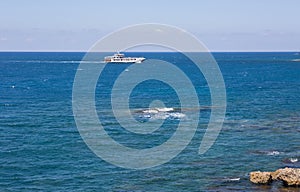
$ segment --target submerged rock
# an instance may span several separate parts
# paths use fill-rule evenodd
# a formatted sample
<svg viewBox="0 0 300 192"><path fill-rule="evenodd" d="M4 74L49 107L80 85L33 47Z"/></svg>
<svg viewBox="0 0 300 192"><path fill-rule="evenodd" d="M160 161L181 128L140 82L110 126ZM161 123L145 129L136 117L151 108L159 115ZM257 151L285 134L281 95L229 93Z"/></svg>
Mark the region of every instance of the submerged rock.
<svg viewBox="0 0 300 192"><path fill-rule="evenodd" d="M257 184L270 184L272 181L277 180L283 181L284 185L291 186L300 186L300 168L285 168L283 169L279 169L274 172L259 172L261 171L251 172L250 175L250 181Z"/></svg>

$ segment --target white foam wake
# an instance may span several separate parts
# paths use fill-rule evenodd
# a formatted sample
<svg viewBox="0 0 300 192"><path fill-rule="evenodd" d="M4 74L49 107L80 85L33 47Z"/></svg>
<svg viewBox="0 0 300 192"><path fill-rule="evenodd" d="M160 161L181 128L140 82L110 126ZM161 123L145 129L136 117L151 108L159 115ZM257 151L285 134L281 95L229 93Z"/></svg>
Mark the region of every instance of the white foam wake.
<svg viewBox="0 0 300 192"><path fill-rule="evenodd" d="M154 120L161 120L170 119L172 120L181 119L187 116L183 113L175 111L174 108L170 108L164 107L166 108L152 108L144 110L142 110L142 113L140 117L143 118Z"/></svg>
<svg viewBox="0 0 300 192"><path fill-rule="evenodd" d="M150 109L142 111L145 113L154 113L163 112L167 112L174 111L174 108L153 108L155 109Z"/></svg>

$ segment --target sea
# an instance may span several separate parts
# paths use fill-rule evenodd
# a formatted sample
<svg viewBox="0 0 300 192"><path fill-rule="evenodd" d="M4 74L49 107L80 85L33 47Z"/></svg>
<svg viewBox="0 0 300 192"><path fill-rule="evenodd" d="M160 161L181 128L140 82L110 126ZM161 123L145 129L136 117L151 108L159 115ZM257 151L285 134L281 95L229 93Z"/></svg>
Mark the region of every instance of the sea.
<svg viewBox="0 0 300 192"><path fill-rule="evenodd" d="M99 122L111 138L121 145L138 150L149 149L163 144L175 135L180 122L196 122L197 130L184 149L168 161L148 168L136 169L111 163L95 153L80 134L74 113L74 84L76 75L84 71L82 60L86 53L76 52L0 52L0 191L176 191L299 191L299 188L285 187L279 181L269 185L256 185L249 182L249 172L254 171L272 171L286 167L300 168L300 52L220 52L212 53L223 77L226 90L226 111L222 128L211 148L203 154L198 154L198 149L209 122L212 109L210 88L205 78L182 53L170 52L128 52L127 56L141 56L171 63L185 74L191 80L201 104L190 109L181 109L179 93L171 85L153 78L139 83L132 89L128 100L131 116L136 122L143 123L160 121L162 125L153 132L146 130L139 130L144 134L134 134L123 127L125 118L122 125L115 116L111 96L113 87L120 74L129 73L132 65L141 65L145 64L104 64L101 58L92 64L104 67L94 88L95 107ZM115 150L109 145L105 145L104 152L109 153ZM117 94L115 100L122 101L123 94ZM179 79L170 73L167 78ZM124 156L125 161L132 159ZM200 117L194 117L199 111ZM161 71L163 76L168 71ZM156 107L154 101L161 107ZM145 125L145 129L152 128Z"/></svg>

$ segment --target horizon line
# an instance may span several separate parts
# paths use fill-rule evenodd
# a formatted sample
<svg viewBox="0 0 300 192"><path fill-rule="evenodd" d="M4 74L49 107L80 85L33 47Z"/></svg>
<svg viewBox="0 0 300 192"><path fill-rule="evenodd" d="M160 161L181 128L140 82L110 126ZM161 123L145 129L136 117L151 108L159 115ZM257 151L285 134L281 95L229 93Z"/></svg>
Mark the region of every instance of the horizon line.
<svg viewBox="0 0 300 192"><path fill-rule="evenodd" d="M0 52L38 52L58 52L75 53L86 53L90 51L86 50L0 50ZM227 53L234 52L300 52L300 50L208 50L207 52L213 52L211 53L221 52L225 52L223 53L229 52ZM175 52L177 51L163 50L131 50L127 51L119 51L122 52ZM108 52L114 52L112 51L105 51ZM195 51L188 51L190 52L194 52ZM204 51L202 52L206 52L207 51ZM200 52L198 51L197 51L196 52Z"/></svg>

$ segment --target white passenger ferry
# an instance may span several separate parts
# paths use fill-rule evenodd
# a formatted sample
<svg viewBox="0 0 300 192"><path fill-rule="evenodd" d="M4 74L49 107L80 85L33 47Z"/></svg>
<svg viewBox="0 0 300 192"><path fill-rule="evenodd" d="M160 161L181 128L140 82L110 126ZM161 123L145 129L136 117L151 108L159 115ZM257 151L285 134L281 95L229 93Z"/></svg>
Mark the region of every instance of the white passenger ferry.
<svg viewBox="0 0 300 192"><path fill-rule="evenodd" d="M108 56L104 58L104 62L110 63L108 62L117 63L140 63L144 61L146 59L143 57L125 57L125 55L120 53L117 53L112 56Z"/></svg>

